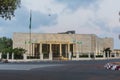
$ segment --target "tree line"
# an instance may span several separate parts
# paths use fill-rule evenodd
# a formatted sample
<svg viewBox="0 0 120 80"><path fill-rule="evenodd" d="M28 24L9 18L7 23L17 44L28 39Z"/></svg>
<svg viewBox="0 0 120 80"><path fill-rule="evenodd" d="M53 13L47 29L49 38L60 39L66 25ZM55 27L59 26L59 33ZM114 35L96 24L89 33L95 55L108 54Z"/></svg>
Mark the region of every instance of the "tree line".
<svg viewBox="0 0 120 80"><path fill-rule="evenodd" d="M20 58L22 58L24 53L26 52L26 50L22 48L14 48L13 50L13 40L10 38L5 37L1 37L0 40L0 53L2 53L2 57L5 58L6 58L7 53L9 53L10 57L12 54L13 53L14 53L15 59Z"/></svg>

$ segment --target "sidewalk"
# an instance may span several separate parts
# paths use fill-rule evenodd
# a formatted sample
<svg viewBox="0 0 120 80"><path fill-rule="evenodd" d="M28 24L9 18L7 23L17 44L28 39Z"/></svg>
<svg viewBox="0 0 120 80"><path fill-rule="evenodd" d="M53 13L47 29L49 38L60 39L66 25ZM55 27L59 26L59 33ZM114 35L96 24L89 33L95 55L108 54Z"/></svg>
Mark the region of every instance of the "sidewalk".
<svg viewBox="0 0 120 80"><path fill-rule="evenodd" d="M0 64L0 70L29 70L39 68L49 67L62 66L62 64Z"/></svg>

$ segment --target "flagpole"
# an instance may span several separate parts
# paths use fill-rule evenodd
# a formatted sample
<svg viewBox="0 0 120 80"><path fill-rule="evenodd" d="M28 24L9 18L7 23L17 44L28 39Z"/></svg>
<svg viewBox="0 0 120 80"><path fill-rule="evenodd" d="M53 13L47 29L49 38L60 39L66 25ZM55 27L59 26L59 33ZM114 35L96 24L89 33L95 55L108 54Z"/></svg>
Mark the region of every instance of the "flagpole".
<svg viewBox="0 0 120 80"><path fill-rule="evenodd" d="M29 31L29 57L31 54L31 25L32 15L32 11L30 9L30 18Z"/></svg>

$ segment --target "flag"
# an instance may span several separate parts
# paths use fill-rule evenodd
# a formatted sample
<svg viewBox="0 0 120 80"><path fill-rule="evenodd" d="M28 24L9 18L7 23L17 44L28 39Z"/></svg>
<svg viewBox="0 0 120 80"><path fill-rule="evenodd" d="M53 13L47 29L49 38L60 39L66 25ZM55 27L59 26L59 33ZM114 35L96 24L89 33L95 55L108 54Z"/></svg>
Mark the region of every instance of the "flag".
<svg viewBox="0 0 120 80"><path fill-rule="evenodd" d="M32 15L32 11L30 9L30 20L29 29L31 29L31 25Z"/></svg>

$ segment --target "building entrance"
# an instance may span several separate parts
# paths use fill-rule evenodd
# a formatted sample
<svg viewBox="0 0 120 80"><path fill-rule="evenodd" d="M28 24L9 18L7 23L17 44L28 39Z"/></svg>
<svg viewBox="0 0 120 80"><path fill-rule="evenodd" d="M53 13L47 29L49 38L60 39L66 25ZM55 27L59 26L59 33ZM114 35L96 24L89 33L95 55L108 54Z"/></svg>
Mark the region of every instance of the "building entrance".
<svg viewBox="0 0 120 80"><path fill-rule="evenodd" d="M48 59L49 58L50 46L49 44L43 44L42 47L43 58L46 59Z"/></svg>
<svg viewBox="0 0 120 80"><path fill-rule="evenodd" d="M67 44L62 44L62 56L67 58L67 51L68 53L67 48Z"/></svg>
<svg viewBox="0 0 120 80"><path fill-rule="evenodd" d="M59 44L52 44L52 50L53 58L58 57L60 57L60 48Z"/></svg>
<svg viewBox="0 0 120 80"><path fill-rule="evenodd" d="M31 47L33 47L32 50L33 48L32 52L33 50L33 55L36 57L40 57L40 54L43 54L43 59L49 59L50 57L51 52L52 54L52 58L55 59L60 59L61 57L68 58L69 53L70 51L73 55L73 44L54 44L56 43L52 44L51 43L45 44L47 43L41 44L36 44L38 43L34 44L35 45Z"/></svg>

